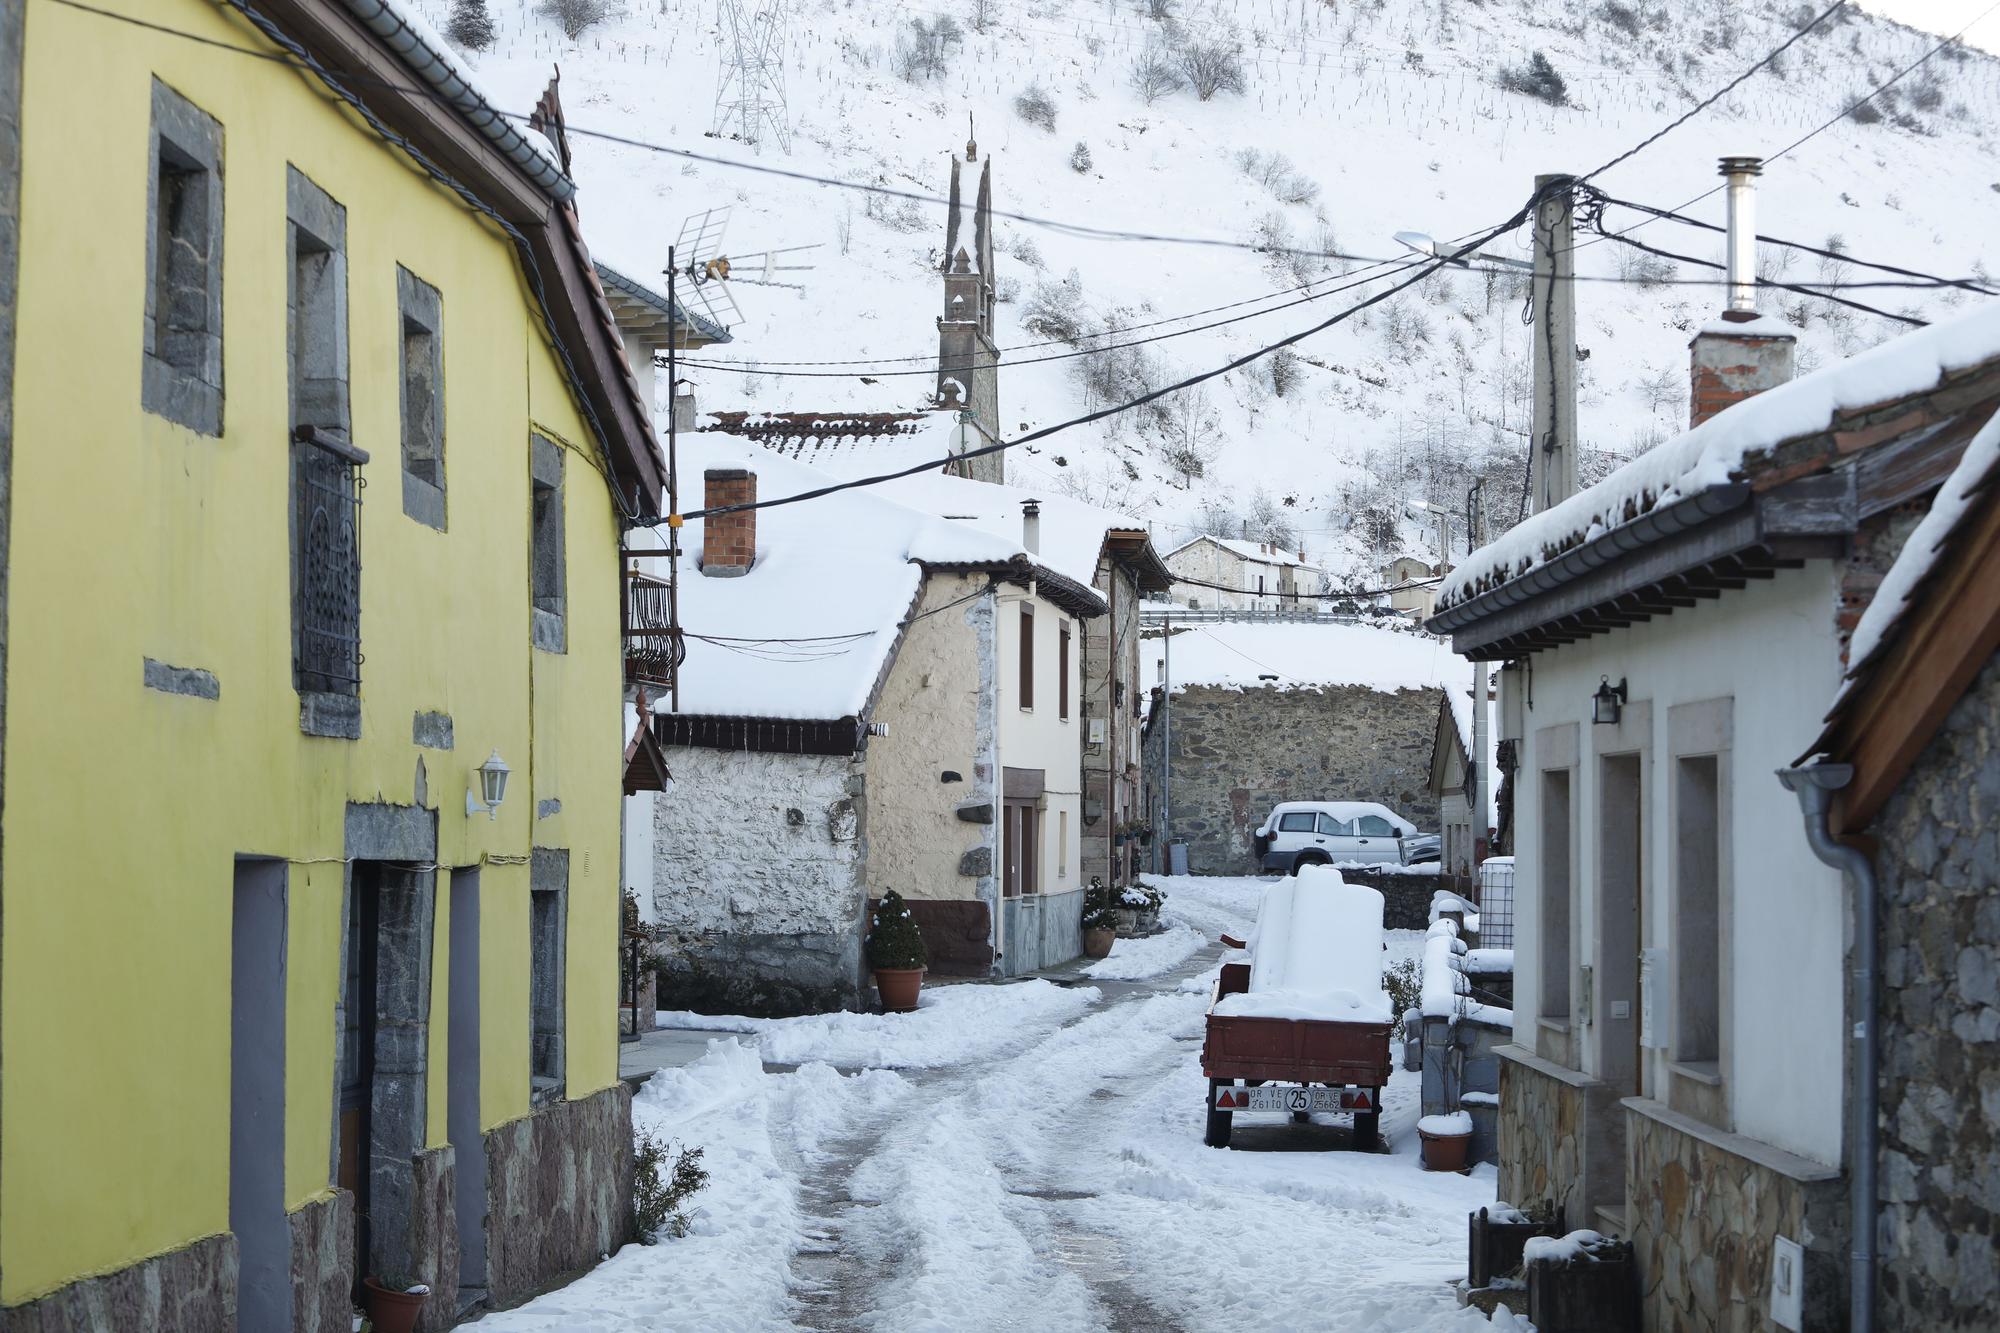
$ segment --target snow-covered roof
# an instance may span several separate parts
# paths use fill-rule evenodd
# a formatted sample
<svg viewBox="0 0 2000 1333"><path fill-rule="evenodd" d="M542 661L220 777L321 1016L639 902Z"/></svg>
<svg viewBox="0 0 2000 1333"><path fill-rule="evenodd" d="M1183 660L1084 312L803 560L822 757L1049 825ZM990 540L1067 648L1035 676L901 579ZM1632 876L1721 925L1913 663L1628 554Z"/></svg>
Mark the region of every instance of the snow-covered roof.
<svg viewBox="0 0 2000 1333"><path fill-rule="evenodd" d="M947 564L1002 563L1024 556L1020 543L912 508L867 487L757 512L757 554L750 571L738 577L709 578L697 571L705 521L691 518L683 529L679 608L688 653L679 675L682 714L824 721L861 715L921 584L920 562ZM740 467L755 471L760 501L825 486L834 477L725 435L695 433L679 439L680 475L693 487L705 469Z"/></svg>
<svg viewBox="0 0 2000 1333"><path fill-rule="evenodd" d="M1032 558L1082 585L1091 586L1106 536L1113 531L1144 532L1144 524L1137 519L1049 491L973 480L939 472L914 475L874 488L902 503L1017 543L1023 540L1023 504L1034 500L1039 506L1039 551Z"/></svg>
<svg viewBox="0 0 2000 1333"><path fill-rule="evenodd" d="M1953 472L1941 486L1927 514L1912 531L1856 625L1850 644L1848 675L1839 692L1842 698L1891 643L1909 605L1936 565L1938 557L1958 527L2000 472L2000 414L1994 415L1968 444Z"/></svg>
<svg viewBox="0 0 2000 1333"><path fill-rule="evenodd" d="M1319 572L1320 566L1275 544L1238 539L1225 538L1203 534L1168 552L1166 557L1170 562L1174 556L1204 542L1214 543L1244 560L1278 566L1288 566Z"/></svg>
<svg viewBox="0 0 2000 1333"><path fill-rule="evenodd" d="M703 432L737 437L776 454L809 464L842 481L896 471L963 451L971 443L980 443L976 429L963 421L955 409L904 412L767 412L721 411L704 414L699 427Z"/></svg>
<svg viewBox="0 0 2000 1333"><path fill-rule="evenodd" d="M1438 608L1444 610L1511 581L1577 546L1627 524L1656 509L1746 476L1746 459L1826 429L1839 413L1927 391L1952 374L2000 356L2000 306L1985 306L1959 318L1924 328L1738 403L1696 427L1632 460L1601 482L1524 521L1468 557L1439 587Z"/></svg>
<svg viewBox="0 0 2000 1333"><path fill-rule="evenodd" d="M726 328L677 300L670 303L665 293L632 275L646 271L645 267L620 260L608 260L601 246L592 244L593 265L621 323L639 325L654 346L664 347L669 334L667 327L670 311L678 323L695 338L712 343L731 342L731 334Z"/></svg>
<svg viewBox="0 0 2000 1333"><path fill-rule="evenodd" d="M1246 688L1360 687L1386 691L1434 688L1462 683L1465 667L1446 642L1427 635L1361 625L1310 623L1249 624L1222 623L1192 627L1172 636L1172 689L1201 685ZM1147 681L1159 684L1164 640L1151 638L1143 645L1150 658ZM1275 681L1260 678L1275 674Z"/></svg>

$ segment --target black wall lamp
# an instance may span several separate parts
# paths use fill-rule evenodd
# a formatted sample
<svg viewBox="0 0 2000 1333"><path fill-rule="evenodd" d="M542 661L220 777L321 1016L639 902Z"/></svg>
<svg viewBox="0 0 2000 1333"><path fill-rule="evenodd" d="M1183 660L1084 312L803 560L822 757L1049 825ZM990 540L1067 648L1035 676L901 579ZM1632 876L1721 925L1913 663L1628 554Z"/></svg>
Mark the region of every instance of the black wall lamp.
<svg viewBox="0 0 2000 1333"><path fill-rule="evenodd" d="M1612 686L1606 676L1601 678L1600 686L1593 696L1593 724L1617 724L1620 719L1622 707L1628 698L1628 686L1626 678L1622 677L1617 686Z"/></svg>

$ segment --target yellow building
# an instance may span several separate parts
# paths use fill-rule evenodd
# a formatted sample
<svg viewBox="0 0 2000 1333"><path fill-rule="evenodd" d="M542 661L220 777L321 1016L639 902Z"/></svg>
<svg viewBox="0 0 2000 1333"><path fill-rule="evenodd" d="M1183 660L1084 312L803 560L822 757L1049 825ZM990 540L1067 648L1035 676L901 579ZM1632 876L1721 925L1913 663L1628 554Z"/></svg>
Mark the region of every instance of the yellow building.
<svg viewBox="0 0 2000 1333"><path fill-rule="evenodd" d="M360 1275L408 1275L432 1286L423 1327L449 1325L462 1295L506 1303L616 1247L629 1228L630 1108L615 1059L622 691L618 554L626 523L656 516L661 477L644 401L578 229L564 160L492 110L378 0L94 0L102 14L47 0L0 0L0 363L12 367L0 428L0 591L5 611L0 840L0 1324L10 1329L345 1330Z"/></svg>

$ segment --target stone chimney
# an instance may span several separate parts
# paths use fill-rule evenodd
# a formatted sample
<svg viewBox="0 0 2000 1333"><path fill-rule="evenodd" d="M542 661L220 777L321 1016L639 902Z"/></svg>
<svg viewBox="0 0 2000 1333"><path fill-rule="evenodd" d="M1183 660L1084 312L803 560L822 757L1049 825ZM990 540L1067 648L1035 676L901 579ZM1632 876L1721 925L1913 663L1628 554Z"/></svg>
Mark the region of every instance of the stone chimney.
<svg viewBox="0 0 2000 1333"><path fill-rule="evenodd" d="M1023 547L1031 555L1039 554L1040 512L1039 500L1030 499L1021 502L1023 517Z"/></svg>
<svg viewBox="0 0 2000 1333"><path fill-rule="evenodd" d="M702 574L711 577L734 577L746 574L754 563L756 547L756 509L712 515L703 520ZM710 509L737 504L755 503L757 496L756 473L740 468L705 469L704 476L704 508Z"/></svg>
<svg viewBox="0 0 2000 1333"><path fill-rule="evenodd" d="M1754 178L1761 174L1761 161L1753 157L1722 157L1719 171L1727 181L1728 220L1727 249L1728 305L1719 317L1702 326L1690 344L1690 428L1698 426L1736 403L1789 380L1793 374L1796 334L1782 322L1759 314L1756 306Z"/></svg>

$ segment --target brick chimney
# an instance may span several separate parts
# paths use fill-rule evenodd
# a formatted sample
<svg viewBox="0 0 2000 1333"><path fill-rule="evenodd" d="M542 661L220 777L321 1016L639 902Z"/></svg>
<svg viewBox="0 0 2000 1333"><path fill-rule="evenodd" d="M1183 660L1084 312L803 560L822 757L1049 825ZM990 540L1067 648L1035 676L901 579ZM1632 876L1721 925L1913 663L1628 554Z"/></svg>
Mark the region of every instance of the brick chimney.
<svg viewBox="0 0 2000 1333"><path fill-rule="evenodd" d="M747 573L756 559L756 509L726 514L712 515L703 520L703 544L701 572L708 577L735 577ZM704 476L704 508L712 509L735 504L754 503L757 497L756 473L740 468L705 469Z"/></svg>
<svg viewBox="0 0 2000 1333"><path fill-rule="evenodd" d="M1761 172L1761 161L1753 157L1722 157L1719 171L1727 182L1728 219L1727 252L1728 305L1719 317L1702 326L1690 344L1690 428L1698 426L1732 405L1793 378L1796 334L1780 321L1759 314L1756 306L1754 180Z"/></svg>

